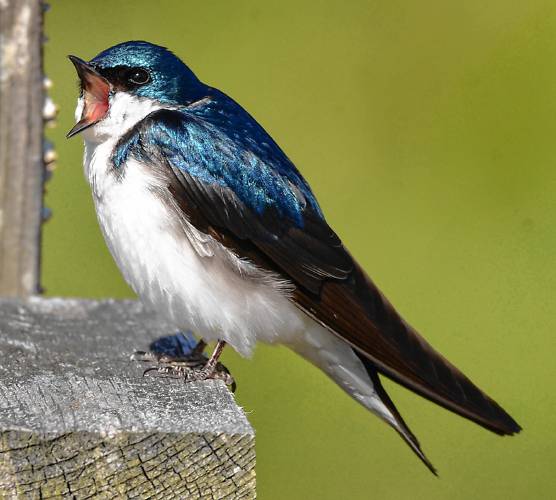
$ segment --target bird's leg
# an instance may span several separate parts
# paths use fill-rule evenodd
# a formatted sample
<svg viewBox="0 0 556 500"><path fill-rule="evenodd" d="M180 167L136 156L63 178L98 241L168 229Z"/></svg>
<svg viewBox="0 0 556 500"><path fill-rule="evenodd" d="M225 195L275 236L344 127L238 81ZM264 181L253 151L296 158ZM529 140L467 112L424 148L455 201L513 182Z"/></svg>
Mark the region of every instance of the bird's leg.
<svg viewBox="0 0 556 500"><path fill-rule="evenodd" d="M219 340L211 356L207 359L203 352L207 344L201 339L197 345L188 356L182 357L172 357L165 355L158 355L154 352L152 357L141 356L140 360L156 362L159 365L148 368L144 371L144 375L149 375L164 376L178 378L183 378L185 382L200 381L210 379L214 379L223 380L235 392L236 385L234 380L227 368L218 361L226 344L223 340Z"/></svg>
<svg viewBox="0 0 556 500"><path fill-rule="evenodd" d="M224 340L219 340L212 354L201 369L192 369L185 374L186 381L199 381L213 378L222 379L221 372L219 372L218 368L223 366L218 361L226 344ZM225 372L231 379L231 375L226 370Z"/></svg>
<svg viewBox="0 0 556 500"><path fill-rule="evenodd" d="M226 344L226 342L222 340L219 340L212 354L206 364L204 370L210 373L214 372L218 363L220 357Z"/></svg>

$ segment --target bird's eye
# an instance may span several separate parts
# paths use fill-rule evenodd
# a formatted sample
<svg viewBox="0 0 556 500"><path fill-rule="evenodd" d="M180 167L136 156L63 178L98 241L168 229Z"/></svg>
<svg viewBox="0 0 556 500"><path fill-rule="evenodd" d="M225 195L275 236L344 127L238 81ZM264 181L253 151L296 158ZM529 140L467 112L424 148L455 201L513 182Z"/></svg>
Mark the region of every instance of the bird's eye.
<svg viewBox="0 0 556 500"><path fill-rule="evenodd" d="M137 85L144 85L150 81L150 74L146 70L138 68L134 68L129 71L127 78L128 82Z"/></svg>

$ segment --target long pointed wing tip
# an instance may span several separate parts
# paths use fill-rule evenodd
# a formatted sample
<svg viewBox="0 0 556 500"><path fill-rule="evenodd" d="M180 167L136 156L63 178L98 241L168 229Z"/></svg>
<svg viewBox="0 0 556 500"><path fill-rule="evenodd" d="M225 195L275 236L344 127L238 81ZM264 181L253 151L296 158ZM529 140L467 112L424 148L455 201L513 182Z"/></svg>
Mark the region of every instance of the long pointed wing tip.
<svg viewBox="0 0 556 500"><path fill-rule="evenodd" d="M513 421L512 420L512 425L506 429L504 433L501 435L513 436L519 434L523 429L517 422Z"/></svg>
<svg viewBox="0 0 556 500"><path fill-rule="evenodd" d="M497 405L496 405L502 413L497 420L491 422L491 426L486 428L492 431L501 436L512 436L518 434L523 430L521 426L505 411Z"/></svg>
<svg viewBox="0 0 556 500"><path fill-rule="evenodd" d="M523 429L520 425L515 422L514 421L514 426L508 434L508 435L512 436L513 435L520 434Z"/></svg>

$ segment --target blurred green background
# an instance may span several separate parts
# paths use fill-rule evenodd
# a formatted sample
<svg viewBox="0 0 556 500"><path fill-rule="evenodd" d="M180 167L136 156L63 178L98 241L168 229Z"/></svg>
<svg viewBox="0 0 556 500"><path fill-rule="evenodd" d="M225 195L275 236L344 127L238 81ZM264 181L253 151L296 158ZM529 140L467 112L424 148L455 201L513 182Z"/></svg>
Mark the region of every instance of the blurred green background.
<svg viewBox="0 0 556 500"><path fill-rule="evenodd" d="M75 72L65 56L71 53L87 59L111 45L130 39L143 39L170 47L205 81L232 95L263 124L310 181L332 226L406 318L436 346L509 411L526 429L519 437L502 439L388 383L393 398L441 474L437 480L420 464L395 433L347 397L319 372L283 348L259 347L253 360L243 360L229 350L224 357L239 383L237 397L257 431L257 469L259 498L382 499L554 498L556 494L555 343L556 153L556 3L552 1L430 1L270 2L108 1L82 2L54 0L46 19L46 71L55 84L51 94L61 109L57 127L48 132L59 153L58 169L47 187L47 204L54 214L44 231L44 282L48 295L96 297L132 297L102 242L81 165L82 143L78 138L67 142L63 135L71 127L77 90Z"/></svg>

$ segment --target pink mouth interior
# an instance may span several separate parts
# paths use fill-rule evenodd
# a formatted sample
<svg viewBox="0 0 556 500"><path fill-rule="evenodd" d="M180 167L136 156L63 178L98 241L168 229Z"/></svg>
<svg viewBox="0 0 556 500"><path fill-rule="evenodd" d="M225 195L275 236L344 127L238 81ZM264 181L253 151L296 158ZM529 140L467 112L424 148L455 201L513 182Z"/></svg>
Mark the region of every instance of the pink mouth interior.
<svg viewBox="0 0 556 500"><path fill-rule="evenodd" d="M90 123L97 122L106 116L109 108L109 98L110 88L108 83L102 78L93 74L89 74L85 83L84 90L84 98L85 104L82 117L85 120Z"/></svg>

